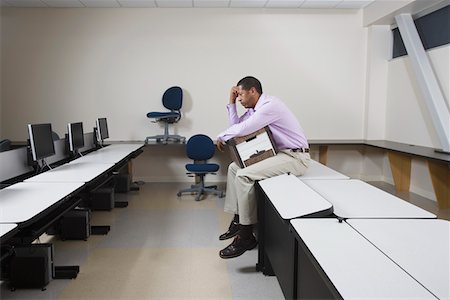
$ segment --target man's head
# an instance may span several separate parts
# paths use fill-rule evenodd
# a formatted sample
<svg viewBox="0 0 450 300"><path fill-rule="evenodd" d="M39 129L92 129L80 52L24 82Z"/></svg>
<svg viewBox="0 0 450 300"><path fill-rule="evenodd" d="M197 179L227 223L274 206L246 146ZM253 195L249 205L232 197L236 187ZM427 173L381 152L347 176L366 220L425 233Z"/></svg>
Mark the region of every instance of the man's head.
<svg viewBox="0 0 450 300"><path fill-rule="evenodd" d="M237 83L238 101L246 108L254 108L258 100L262 93L262 87L260 81L254 77L248 76L242 79Z"/></svg>

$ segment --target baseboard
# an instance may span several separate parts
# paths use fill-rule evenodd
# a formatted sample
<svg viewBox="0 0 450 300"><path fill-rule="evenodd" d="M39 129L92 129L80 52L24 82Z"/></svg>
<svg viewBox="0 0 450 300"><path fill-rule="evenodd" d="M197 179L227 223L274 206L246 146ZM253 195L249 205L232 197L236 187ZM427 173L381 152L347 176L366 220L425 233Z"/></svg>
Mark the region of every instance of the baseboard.
<svg viewBox="0 0 450 300"><path fill-rule="evenodd" d="M185 176L155 177L151 176L137 177L132 178L136 181L151 182L170 183L177 182L186 183L190 183L194 182L194 178ZM366 182L375 181L380 181L385 182L389 184L394 185L392 178L378 175L368 175L354 174L350 174L349 177L353 179L358 179ZM436 202L436 198L433 192L418 188L414 186L410 186L410 192L434 201ZM206 181L209 183L221 183L226 182L226 176L208 176Z"/></svg>
<svg viewBox="0 0 450 300"><path fill-rule="evenodd" d="M135 181L152 182L169 183L178 182L185 183L183 182L190 183L191 183L195 181L193 177L183 176L174 176L162 177L144 176L140 177L138 176L134 176L133 179ZM226 182L226 177L224 176L216 176L213 175L205 177L207 183L217 183Z"/></svg>

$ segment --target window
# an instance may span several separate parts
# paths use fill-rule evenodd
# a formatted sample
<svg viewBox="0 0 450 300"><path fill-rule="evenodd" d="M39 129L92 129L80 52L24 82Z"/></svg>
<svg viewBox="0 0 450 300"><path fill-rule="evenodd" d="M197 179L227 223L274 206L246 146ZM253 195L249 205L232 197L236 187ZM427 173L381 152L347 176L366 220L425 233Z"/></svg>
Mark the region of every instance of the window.
<svg viewBox="0 0 450 300"><path fill-rule="evenodd" d="M447 6L414 20L418 33L426 50L440 46L445 45L450 43L450 5ZM393 37L393 58L408 55L398 28L392 29Z"/></svg>

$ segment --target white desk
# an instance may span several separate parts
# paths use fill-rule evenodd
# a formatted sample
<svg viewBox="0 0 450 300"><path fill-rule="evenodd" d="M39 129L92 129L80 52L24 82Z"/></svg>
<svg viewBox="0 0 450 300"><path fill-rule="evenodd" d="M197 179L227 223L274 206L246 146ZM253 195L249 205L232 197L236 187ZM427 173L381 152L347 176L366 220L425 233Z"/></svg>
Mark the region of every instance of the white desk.
<svg viewBox="0 0 450 300"><path fill-rule="evenodd" d="M134 144L130 143L121 143L117 144L112 144L107 147L104 147L98 150L99 151L108 151L111 149L122 149L130 152L130 153L140 149L141 148L145 146L144 143L138 143Z"/></svg>
<svg viewBox="0 0 450 300"><path fill-rule="evenodd" d="M13 230L17 228L17 224L0 224L0 237L2 237L9 233Z"/></svg>
<svg viewBox="0 0 450 300"><path fill-rule="evenodd" d="M43 173L37 175L24 181L27 182L52 182L57 183L80 182L85 183L89 182L110 169L115 165L112 163L97 163L81 162L76 164L66 164Z"/></svg>
<svg viewBox="0 0 450 300"><path fill-rule="evenodd" d="M258 261L257 268L262 271L264 275L276 275L285 298L290 299L294 298L294 279L292 275L294 274L294 261L295 241L289 227L289 219L310 216L322 216L331 215L333 211L331 204L301 181L297 176L285 174L259 181L258 183L264 195L258 200Z"/></svg>
<svg viewBox="0 0 450 300"><path fill-rule="evenodd" d="M259 184L267 196L269 200L274 206L282 218L286 220L325 211L330 215L332 212L332 205L321 196L301 181L300 179L293 175L282 174L278 176L266 179L259 182Z"/></svg>
<svg viewBox="0 0 450 300"><path fill-rule="evenodd" d="M333 205L334 213L338 216L344 218L436 218L436 216L399 198L359 180L305 180L303 181Z"/></svg>
<svg viewBox="0 0 450 300"><path fill-rule="evenodd" d="M21 223L27 221L60 201L84 185L81 183L25 183L21 182L10 186L0 190L0 223Z"/></svg>
<svg viewBox="0 0 450 300"><path fill-rule="evenodd" d="M115 164L119 162L124 159L132 153L142 147L144 145L136 144L115 144L99 149L96 151L86 154L86 155L72 161L68 164L88 163L86 162L97 163L110 163Z"/></svg>
<svg viewBox="0 0 450 300"><path fill-rule="evenodd" d="M313 179L316 180L329 179L342 180L349 179L349 177L338 172L314 160L311 160L310 165L304 175L298 177L299 179L304 180L309 180Z"/></svg>
<svg viewBox="0 0 450 300"><path fill-rule="evenodd" d="M437 299L393 262L345 222L340 223L335 219L296 219L291 221L293 227L313 255L320 267L325 273L339 293L345 299ZM301 265L298 270L301 272Z"/></svg>
<svg viewBox="0 0 450 300"><path fill-rule="evenodd" d="M115 164L119 162L125 158L129 155L129 151L98 151L100 152L95 151L86 155L69 162L69 164L90 163L100 163Z"/></svg>
<svg viewBox="0 0 450 300"><path fill-rule="evenodd" d="M131 153L143 147L145 145L143 144L133 144L121 143L119 144L112 144L106 147L101 148L96 151L97 152L106 152L114 150L114 151L118 150L127 151L130 153Z"/></svg>
<svg viewBox="0 0 450 300"><path fill-rule="evenodd" d="M415 219L411 220L348 220L347 222L362 235L436 296L441 299L450 299L450 222L443 220L420 220Z"/></svg>

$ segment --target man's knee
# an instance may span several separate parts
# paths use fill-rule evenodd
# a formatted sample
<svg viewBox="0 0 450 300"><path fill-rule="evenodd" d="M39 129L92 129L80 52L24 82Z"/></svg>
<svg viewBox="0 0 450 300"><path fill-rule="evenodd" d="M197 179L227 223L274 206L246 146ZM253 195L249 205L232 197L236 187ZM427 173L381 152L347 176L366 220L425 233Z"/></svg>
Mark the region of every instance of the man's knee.
<svg viewBox="0 0 450 300"><path fill-rule="evenodd" d="M229 164L228 169L229 174L230 172L234 174L236 174L239 169L240 171L240 169L237 165L237 164L233 162Z"/></svg>

